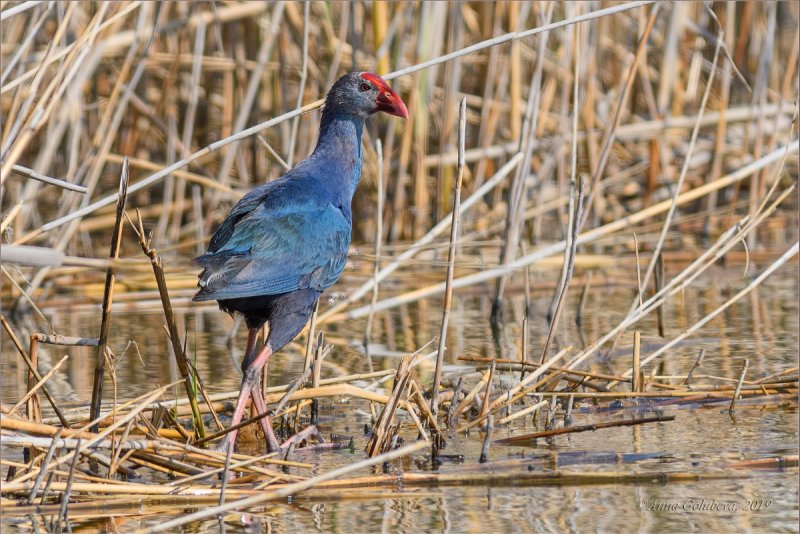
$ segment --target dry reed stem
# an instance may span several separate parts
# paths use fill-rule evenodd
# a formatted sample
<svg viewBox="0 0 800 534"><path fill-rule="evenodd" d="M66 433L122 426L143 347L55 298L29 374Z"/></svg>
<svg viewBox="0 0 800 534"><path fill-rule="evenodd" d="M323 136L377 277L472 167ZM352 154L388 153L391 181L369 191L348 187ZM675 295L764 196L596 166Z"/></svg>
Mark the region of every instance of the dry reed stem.
<svg viewBox="0 0 800 534"><path fill-rule="evenodd" d="M640 362L640 352L641 338L639 330L634 331L633 344L633 359L631 381L631 390L634 392L638 392L642 391L642 384Z"/></svg>
<svg viewBox="0 0 800 534"><path fill-rule="evenodd" d="M575 258L577 247L577 235L583 210L583 179L578 182L576 194L576 184L573 176L570 184L569 221L561 276L558 289L551 304L552 315L548 335L544 345L539 363L544 364L557 328L568 288L573 275ZM578 150L574 144L573 149ZM577 201L574 199L577 193Z"/></svg>
<svg viewBox="0 0 800 534"><path fill-rule="evenodd" d="M511 414L505 417L498 420L496 424L505 424L510 422L520 417L528 415L534 413L541 408L548 405L548 401L544 400L539 402Z"/></svg>
<svg viewBox="0 0 800 534"><path fill-rule="evenodd" d="M518 240L522 222L524 218L522 213L527 195L527 189L528 177L537 129L540 106L540 91L542 80L542 70L549 35L549 31L544 31L539 39L536 64L530 81L528 101L523 127L523 132L519 139L519 146L518 151L524 155L521 165L516 168L516 173L509 189L510 198L508 211L506 217L504 233L504 245L501 251L500 264L507 264L515 259L518 246ZM492 312L492 321L497 323L502 319L503 299L505 288L508 282L508 276L501 276L497 280ZM544 19L545 24L550 21L554 6L550 3Z"/></svg>
<svg viewBox="0 0 800 534"><path fill-rule="evenodd" d="M371 304L374 306L378 296L378 278L381 262L381 248L383 232L384 204L385 200L383 170L383 150L381 140L376 139L377 171L376 177L377 189L376 231L375 258ZM372 371L372 359L370 354L369 343L374 315L374 313L369 313L367 320L363 342L366 357L370 366L370 371Z"/></svg>
<svg viewBox="0 0 800 534"><path fill-rule="evenodd" d="M192 409L194 432L199 439L203 438L206 433L197 402L197 397L194 387L194 376L180 340L174 317L161 259L156 250L150 246L150 239L146 237L140 213L138 216L138 231L131 221L139 239L139 244L143 252L150 260L158 288L165 316L167 331L178 367L183 379L185 390Z"/></svg>
<svg viewBox="0 0 800 534"><path fill-rule="evenodd" d="M410 375L415 355L408 355L402 359L397 369L391 393L388 397L383 408L374 425L370 439L366 449L368 457L374 457L389 451L391 436L390 429L394 423L396 410L401 402L407 398L411 380Z"/></svg>
<svg viewBox="0 0 800 534"><path fill-rule="evenodd" d="M481 471L424 473L407 473L368 476L318 482L304 494L315 498L341 496L344 489L355 488L445 487L470 483L474 484L541 486L566 486L596 484L684 483L714 480L741 480L751 476L738 473L664 472L584 472L560 470L556 473L543 473L533 470L513 468L530 466L530 461L521 461L507 469L498 469L494 467L495 462L489 463ZM130 484L122 488L118 484L76 483L72 484L75 491L88 492L99 492L124 495L127 490L129 494L153 497L146 501L152 503L163 501L174 507L175 502L186 502L190 504L211 503L217 500L217 489L206 486L198 486L182 491L183 499L169 493L175 489L156 485ZM77 509L88 509L96 511L97 503L89 505L78 503L72 505ZM259 492L245 489L228 490L241 495L252 495ZM779 464L779 459L763 459L759 464L765 466L771 462ZM61 482L53 484L55 490L63 490L65 483ZM795 460L793 456L783 458L790 467ZM276 490L285 490L286 486L275 484ZM116 501L110 500L103 503L110 507ZM138 506L143 499L137 498L135 502ZM415 494L405 492L406 498ZM42 507L43 511L51 508ZM174 528L171 523L167 528ZM226 503L230 506L236 503Z"/></svg>
<svg viewBox="0 0 800 534"><path fill-rule="evenodd" d="M740 394L741 390L747 371L749 364L749 360L745 358L743 365L733 396L731 400L729 411L732 415L735 409L736 402Z"/></svg>
<svg viewBox="0 0 800 534"><path fill-rule="evenodd" d="M114 229L110 246L109 261L113 264L107 269L102 307L101 324L96 355L95 368L92 392L90 419L96 419L99 414L102 401L103 382L105 375L106 356L108 349L108 339L110 324L110 318L116 275L113 265L119 257L123 226L123 218L127 197L127 190L129 178L129 167L127 159L123 159L119 187ZM97 432L96 424L92 431Z"/></svg>
<svg viewBox="0 0 800 534"><path fill-rule="evenodd" d="M466 99L462 98L459 108L458 136L459 158L458 162L456 183L453 190L453 206L452 217L450 226L451 230L448 252L448 265L447 269L445 293L437 354L431 397L431 410L435 418L437 414L439 405L439 392L442 368L446 346L447 330L452 300L452 283L455 267L456 247L459 229L459 210L464 171L464 160L466 125Z"/></svg>
<svg viewBox="0 0 800 534"><path fill-rule="evenodd" d="M78 192L84 194L88 192L87 188L41 174L29 168L18 165L13 165L12 170L18 173L23 174L33 179L71 191Z"/></svg>
<svg viewBox="0 0 800 534"><path fill-rule="evenodd" d="M691 135L689 147L677 182L674 189L674 194L672 195L670 207L666 215L664 223L652 256L642 282L642 287L647 287L650 279L657 265L657 259L660 254L673 217L677 208L677 199L687 174L692 154L696 144L700 129L700 125L712 87L718 58L724 32L720 31L712 62L713 67L709 76L701 103L696 122ZM753 211L751 218L755 215ZM753 173L752 177L758 174Z"/></svg>

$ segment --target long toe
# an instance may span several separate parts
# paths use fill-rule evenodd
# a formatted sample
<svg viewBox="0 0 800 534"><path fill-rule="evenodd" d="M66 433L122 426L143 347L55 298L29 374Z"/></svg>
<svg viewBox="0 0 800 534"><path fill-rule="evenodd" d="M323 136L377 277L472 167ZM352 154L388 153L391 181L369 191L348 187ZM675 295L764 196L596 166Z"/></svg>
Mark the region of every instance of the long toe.
<svg viewBox="0 0 800 534"><path fill-rule="evenodd" d="M326 442L314 425L311 425L284 441L280 446L281 451L286 451L291 444L299 445L302 441L314 436L320 444Z"/></svg>

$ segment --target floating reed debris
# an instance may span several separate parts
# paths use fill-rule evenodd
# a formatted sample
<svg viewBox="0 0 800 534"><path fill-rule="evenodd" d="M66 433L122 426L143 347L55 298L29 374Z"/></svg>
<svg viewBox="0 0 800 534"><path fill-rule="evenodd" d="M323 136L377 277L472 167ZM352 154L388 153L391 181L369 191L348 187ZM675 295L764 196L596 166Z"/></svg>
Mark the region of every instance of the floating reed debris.
<svg viewBox="0 0 800 534"><path fill-rule="evenodd" d="M185 516L179 519L167 522L148 530L148 532L157 532L170 531L176 527L206 517L212 517L219 513L240 508L245 508L274 499L289 496L312 487L329 480L333 480L353 471L390 461L410 454L426 446L425 440L417 442L338 468L318 476L277 489L264 492L258 495L221 505Z"/></svg>
<svg viewBox="0 0 800 534"><path fill-rule="evenodd" d="M612 421L596 423L591 424L559 428L496 440L495 443L505 445L514 445L521 446L535 445L535 440L541 438L565 434L589 431L594 431L600 429L624 426L630 426L656 422L674 421L675 416L658 416L656 417L649 417L620 421Z"/></svg>

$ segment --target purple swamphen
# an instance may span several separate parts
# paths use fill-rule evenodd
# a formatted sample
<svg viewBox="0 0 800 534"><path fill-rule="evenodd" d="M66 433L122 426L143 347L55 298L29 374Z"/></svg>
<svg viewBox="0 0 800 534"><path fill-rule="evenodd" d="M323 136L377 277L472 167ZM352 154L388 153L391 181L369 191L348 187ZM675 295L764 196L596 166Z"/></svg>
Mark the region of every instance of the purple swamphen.
<svg viewBox="0 0 800 534"><path fill-rule="evenodd" d="M352 215L351 202L361 174L362 160L361 136L365 118L379 111L405 118L409 115L405 104L380 76L366 72L351 72L338 79L328 93L322 113L318 142L312 154L278 179L252 190L235 205L212 237L206 254L196 259L204 268L197 282L200 288L193 301L217 300L222 311L242 314L249 329L247 345L242 363L243 378L231 425L240 424L248 400L251 396L258 414L266 413L265 400L256 382L271 355L289 343L302 329L310 317L321 294L338 280L345 266L351 238ZM268 417L261 420L270 453L280 449ZM262 350L256 354L257 332L265 323L269 323L269 331ZM223 450L236 441L236 430L229 433L219 446Z"/></svg>

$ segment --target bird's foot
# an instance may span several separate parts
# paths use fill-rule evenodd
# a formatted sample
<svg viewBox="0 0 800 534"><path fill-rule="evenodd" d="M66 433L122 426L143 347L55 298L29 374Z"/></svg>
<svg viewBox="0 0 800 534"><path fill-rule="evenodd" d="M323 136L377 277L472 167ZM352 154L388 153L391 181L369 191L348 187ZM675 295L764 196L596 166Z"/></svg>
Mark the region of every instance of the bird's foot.
<svg viewBox="0 0 800 534"><path fill-rule="evenodd" d="M231 437L228 433L225 437L214 446L213 450L217 452L223 453L227 453L228 448L231 441Z"/></svg>
<svg viewBox="0 0 800 534"><path fill-rule="evenodd" d="M325 440L314 425L311 425L285 440L280 446L280 450L282 453L286 453L292 444L298 445L308 438L313 437L321 444L326 444Z"/></svg>
<svg viewBox="0 0 800 534"><path fill-rule="evenodd" d="M346 442L325 442L323 443L319 443L303 447L295 450L294 452L299 453L316 452L314 453L329 451L335 451L350 448L350 443Z"/></svg>

